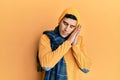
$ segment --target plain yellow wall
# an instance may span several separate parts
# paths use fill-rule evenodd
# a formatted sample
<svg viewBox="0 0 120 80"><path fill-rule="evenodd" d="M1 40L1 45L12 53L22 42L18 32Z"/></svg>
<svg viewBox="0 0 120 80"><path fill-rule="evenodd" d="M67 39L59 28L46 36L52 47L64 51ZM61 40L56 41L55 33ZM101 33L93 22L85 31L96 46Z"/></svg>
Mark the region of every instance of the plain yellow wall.
<svg viewBox="0 0 120 80"><path fill-rule="evenodd" d="M120 62L120 58L118 58L120 55L120 0L1 0L0 3L0 80L40 80L40 75L36 70L36 64L35 57L39 38L42 32L43 31L47 29L53 29L57 24L57 20L62 11L67 8L71 6L72 6L76 7L79 11L81 16L81 21L82 29L81 33L84 37L85 44L87 48L88 53L92 59L93 64L91 68L91 72L87 74L85 74L81 73L81 80L119 80L118 78L120 71L119 66L120 68L119 60Z"/></svg>

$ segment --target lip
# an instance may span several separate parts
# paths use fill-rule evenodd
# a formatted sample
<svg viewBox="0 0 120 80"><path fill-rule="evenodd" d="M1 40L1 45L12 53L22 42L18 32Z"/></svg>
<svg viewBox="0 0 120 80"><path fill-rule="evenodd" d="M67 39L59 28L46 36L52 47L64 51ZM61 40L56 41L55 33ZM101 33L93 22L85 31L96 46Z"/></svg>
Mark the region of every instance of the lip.
<svg viewBox="0 0 120 80"><path fill-rule="evenodd" d="M68 34L64 31L61 32L65 35L66 35Z"/></svg>

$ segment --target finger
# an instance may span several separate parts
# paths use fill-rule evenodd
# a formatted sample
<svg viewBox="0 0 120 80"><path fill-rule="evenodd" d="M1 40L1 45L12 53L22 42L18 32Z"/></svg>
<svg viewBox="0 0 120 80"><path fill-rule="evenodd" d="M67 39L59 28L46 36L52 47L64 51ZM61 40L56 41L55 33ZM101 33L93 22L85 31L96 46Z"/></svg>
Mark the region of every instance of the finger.
<svg viewBox="0 0 120 80"><path fill-rule="evenodd" d="M81 29L79 28L76 33L76 36L78 36L80 32Z"/></svg>
<svg viewBox="0 0 120 80"><path fill-rule="evenodd" d="M77 30L77 33L79 33L81 29L81 26L79 26Z"/></svg>
<svg viewBox="0 0 120 80"><path fill-rule="evenodd" d="M76 26L76 28L72 33L71 35L75 35L75 37L78 33L79 34L81 27L80 23L77 28Z"/></svg>
<svg viewBox="0 0 120 80"><path fill-rule="evenodd" d="M79 24L78 27L79 28L83 27Z"/></svg>
<svg viewBox="0 0 120 80"><path fill-rule="evenodd" d="M82 26L80 24L78 28L80 29L78 29L80 33L80 31Z"/></svg>
<svg viewBox="0 0 120 80"><path fill-rule="evenodd" d="M72 33L72 35L75 35L78 30L77 27Z"/></svg>

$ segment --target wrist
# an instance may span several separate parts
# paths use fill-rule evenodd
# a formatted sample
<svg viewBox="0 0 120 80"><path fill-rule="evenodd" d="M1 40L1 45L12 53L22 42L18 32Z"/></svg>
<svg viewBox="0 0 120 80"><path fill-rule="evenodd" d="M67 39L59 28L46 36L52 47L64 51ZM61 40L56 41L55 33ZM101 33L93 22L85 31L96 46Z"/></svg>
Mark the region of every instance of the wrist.
<svg viewBox="0 0 120 80"><path fill-rule="evenodd" d="M69 40L66 40L71 44L73 43Z"/></svg>

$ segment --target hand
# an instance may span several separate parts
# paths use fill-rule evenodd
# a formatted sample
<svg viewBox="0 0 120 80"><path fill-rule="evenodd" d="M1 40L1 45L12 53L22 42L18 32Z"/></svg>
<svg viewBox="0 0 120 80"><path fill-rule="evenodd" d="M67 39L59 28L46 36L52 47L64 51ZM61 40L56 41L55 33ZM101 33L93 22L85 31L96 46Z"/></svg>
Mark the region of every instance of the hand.
<svg viewBox="0 0 120 80"><path fill-rule="evenodd" d="M72 44L72 45L76 45L77 43L78 37L81 29L81 25L78 25L77 32L76 31L76 36Z"/></svg>
<svg viewBox="0 0 120 80"><path fill-rule="evenodd" d="M78 36L79 36L81 25L78 25L78 26L72 33L68 39L69 42L73 45L75 45L77 41Z"/></svg>

